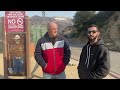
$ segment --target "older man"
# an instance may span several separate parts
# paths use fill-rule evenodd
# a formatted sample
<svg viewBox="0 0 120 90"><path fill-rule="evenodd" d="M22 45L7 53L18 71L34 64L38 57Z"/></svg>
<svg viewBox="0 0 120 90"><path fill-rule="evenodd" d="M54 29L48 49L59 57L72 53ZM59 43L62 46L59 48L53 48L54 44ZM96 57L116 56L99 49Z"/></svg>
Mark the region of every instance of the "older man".
<svg viewBox="0 0 120 90"><path fill-rule="evenodd" d="M35 51L34 55L37 62L42 68L43 74L43 78L46 79L66 79L65 71L64 71L67 64L69 63L70 59L70 48L67 40L60 34L59 35L57 25L55 22L52 22L48 23L48 31L43 37L38 40Z"/></svg>

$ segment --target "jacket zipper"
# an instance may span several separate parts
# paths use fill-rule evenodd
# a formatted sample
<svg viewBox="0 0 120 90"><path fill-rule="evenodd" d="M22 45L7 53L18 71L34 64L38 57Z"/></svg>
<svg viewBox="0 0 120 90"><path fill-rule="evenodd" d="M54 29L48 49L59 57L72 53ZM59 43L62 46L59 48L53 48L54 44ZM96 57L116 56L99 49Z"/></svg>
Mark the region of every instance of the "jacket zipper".
<svg viewBox="0 0 120 90"><path fill-rule="evenodd" d="M53 48L54 60L54 75L56 71L56 62L55 57L56 59L55 54L54 46L53 44Z"/></svg>
<svg viewBox="0 0 120 90"><path fill-rule="evenodd" d="M85 63L87 65L87 69L89 65L90 60L89 62L90 58L90 52L91 46L87 45L87 55Z"/></svg>
<svg viewBox="0 0 120 90"><path fill-rule="evenodd" d="M89 48L89 54L88 59L87 68L88 68L90 60L90 53L91 45Z"/></svg>

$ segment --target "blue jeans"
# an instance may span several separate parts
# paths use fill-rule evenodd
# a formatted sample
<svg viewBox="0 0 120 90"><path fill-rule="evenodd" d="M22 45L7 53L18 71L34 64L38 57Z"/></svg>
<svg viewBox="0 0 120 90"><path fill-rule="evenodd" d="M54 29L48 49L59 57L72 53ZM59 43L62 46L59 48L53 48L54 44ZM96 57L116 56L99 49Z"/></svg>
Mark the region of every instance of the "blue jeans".
<svg viewBox="0 0 120 90"><path fill-rule="evenodd" d="M13 70L15 73L19 72L23 72L24 71L23 60L22 58L18 59L15 58L13 61Z"/></svg>
<svg viewBox="0 0 120 90"><path fill-rule="evenodd" d="M55 75L53 75L46 73L43 72L43 79L66 79L66 75L64 70L62 73Z"/></svg>

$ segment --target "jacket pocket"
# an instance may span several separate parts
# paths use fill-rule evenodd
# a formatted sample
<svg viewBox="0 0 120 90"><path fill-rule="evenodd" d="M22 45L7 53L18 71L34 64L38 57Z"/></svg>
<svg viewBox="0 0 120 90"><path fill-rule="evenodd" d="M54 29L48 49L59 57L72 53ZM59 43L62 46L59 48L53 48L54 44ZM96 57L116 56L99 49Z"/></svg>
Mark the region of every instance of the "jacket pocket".
<svg viewBox="0 0 120 90"><path fill-rule="evenodd" d="M46 64L47 66L46 65L43 69L45 72L47 68L48 67L48 63Z"/></svg>
<svg viewBox="0 0 120 90"><path fill-rule="evenodd" d="M44 68L43 69L44 72L49 73L51 72L49 64L47 62L47 66Z"/></svg>
<svg viewBox="0 0 120 90"><path fill-rule="evenodd" d="M89 75L90 79L95 79L95 76L94 78L91 71L89 71Z"/></svg>
<svg viewBox="0 0 120 90"><path fill-rule="evenodd" d="M54 65L48 62L46 68L43 69L44 72L49 73L54 73Z"/></svg>

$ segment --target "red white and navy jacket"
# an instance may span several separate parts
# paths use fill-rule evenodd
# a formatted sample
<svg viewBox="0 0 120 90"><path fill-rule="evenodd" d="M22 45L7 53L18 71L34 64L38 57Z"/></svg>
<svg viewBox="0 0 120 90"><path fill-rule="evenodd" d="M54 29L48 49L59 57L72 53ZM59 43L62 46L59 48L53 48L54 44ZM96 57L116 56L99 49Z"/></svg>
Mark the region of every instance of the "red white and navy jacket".
<svg viewBox="0 0 120 90"><path fill-rule="evenodd" d="M47 32L44 36L45 37L43 37L38 40L34 54L35 59L37 62L42 68L43 72L51 74L59 74L64 71L67 64L69 63L70 59L71 52L70 49L68 42L61 34L58 34L55 40L55 41L54 45L53 45L51 40ZM47 67L46 65L47 63Z"/></svg>

